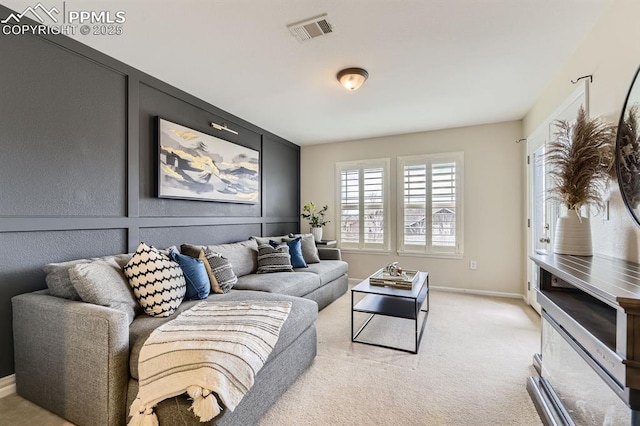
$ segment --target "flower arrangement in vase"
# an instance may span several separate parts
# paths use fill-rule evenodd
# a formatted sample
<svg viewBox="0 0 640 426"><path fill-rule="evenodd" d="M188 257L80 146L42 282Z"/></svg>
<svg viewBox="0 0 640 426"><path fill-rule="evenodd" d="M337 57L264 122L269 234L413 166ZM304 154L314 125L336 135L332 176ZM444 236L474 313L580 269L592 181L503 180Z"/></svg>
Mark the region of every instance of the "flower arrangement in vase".
<svg viewBox="0 0 640 426"><path fill-rule="evenodd" d="M589 256L593 254L589 219L580 215L581 207L591 204L599 209L603 207L602 195L610 176L613 165L616 127L600 118L589 119L585 111L581 106L575 122L558 120L554 123L558 129L553 140L547 146L545 161L549 168L548 174L553 183L549 191L550 198L560 202L568 209L567 215L558 218L553 251L560 254L567 254Z"/></svg>
<svg viewBox="0 0 640 426"><path fill-rule="evenodd" d="M319 211L314 202L309 202L303 206L303 212L300 217L307 219L311 229L311 233L312 233L316 241L321 241L323 232L323 226L331 221L325 219L325 215L328 209L327 205L323 206Z"/></svg>

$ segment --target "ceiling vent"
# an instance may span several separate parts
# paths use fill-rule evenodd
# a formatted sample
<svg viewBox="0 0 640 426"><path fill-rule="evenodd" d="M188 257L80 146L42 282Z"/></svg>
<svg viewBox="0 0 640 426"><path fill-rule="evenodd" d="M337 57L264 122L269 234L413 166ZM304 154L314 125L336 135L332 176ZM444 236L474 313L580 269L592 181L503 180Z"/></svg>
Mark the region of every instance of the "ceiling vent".
<svg viewBox="0 0 640 426"><path fill-rule="evenodd" d="M291 33L295 36L298 41L303 42L332 33L332 25L326 20L327 14L323 14L318 16L288 25L287 27Z"/></svg>

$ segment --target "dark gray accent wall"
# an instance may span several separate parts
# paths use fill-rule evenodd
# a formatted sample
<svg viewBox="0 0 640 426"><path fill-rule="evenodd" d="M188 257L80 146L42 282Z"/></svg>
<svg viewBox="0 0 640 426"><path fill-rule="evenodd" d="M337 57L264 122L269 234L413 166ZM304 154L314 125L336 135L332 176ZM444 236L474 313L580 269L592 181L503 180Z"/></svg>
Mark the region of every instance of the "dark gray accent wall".
<svg viewBox="0 0 640 426"><path fill-rule="evenodd" d="M46 288L42 267L47 263L133 251L140 241L162 247L184 243L215 244L242 240L254 235L273 235L299 231L300 150L298 146L159 80L64 36L0 36L0 234L0 378L14 373L13 354L11 298L18 294ZM155 120L157 116L259 151L261 158L261 204L220 203L156 198L156 161ZM212 121L226 124L239 135L217 131L209 126ZM0 4L0 19L12 12Z"/></svg>
<svg viewBox="0 0 640 426"><path fill-rule="evenodd" d="M35 37L10 37L3 35L0 44L0 54L3 59L0 69L1 90L0 113L2 140L2 153L0 160L0 216L123 216L126 212L126 113L126 75L107 68L71 52L53 46Z"/></svg>
<svg viewBox="0 0 640 426"><path fill-rule="evenodd" d="M251 236L263 235L260 224L256 223L249 223L247 224L215 225L209 226L162 227L144 228L140 229L140 237L141 241L153 241L156 246L163 247L167 247L184 242L196 245L205 245L220 244L237 241L240 239L246 239ZM290 230L293 224L288 224ZM276 235L272 234L264 233L264 235ZM237 237L242 234L242 238Z"/></svg>

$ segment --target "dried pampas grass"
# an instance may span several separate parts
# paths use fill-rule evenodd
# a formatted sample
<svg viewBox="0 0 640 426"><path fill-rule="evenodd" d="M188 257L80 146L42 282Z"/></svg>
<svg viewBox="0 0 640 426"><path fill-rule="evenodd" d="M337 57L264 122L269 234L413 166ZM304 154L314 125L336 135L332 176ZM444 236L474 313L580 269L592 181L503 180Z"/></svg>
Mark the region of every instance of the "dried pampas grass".
<svg viewBox="0 0 640 426"><path fill-rule="evenodd" d="M575 210L580 217L579 211L582 206L591 203L600 209L603 205L602 194L609 179L614 162L614 143L616 131L616 126L599 118L589 119L581 106L574 124L563 120L558 120L554 123L558 130L555 134L556 138L548 144L545 159L546 163L549 167L549 175L553 182L550 192L550 197L561 202L570 210Z"/></svg>

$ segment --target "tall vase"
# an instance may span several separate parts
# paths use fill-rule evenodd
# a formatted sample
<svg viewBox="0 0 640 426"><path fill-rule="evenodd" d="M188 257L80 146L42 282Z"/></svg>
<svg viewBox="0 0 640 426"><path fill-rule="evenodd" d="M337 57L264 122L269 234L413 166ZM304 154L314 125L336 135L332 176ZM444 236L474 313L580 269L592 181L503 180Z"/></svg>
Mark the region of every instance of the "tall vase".
<svg viewBox="0 0 640 426"><path fill-rule="evenodd" d="M318 242L322 240L323 232L323 228L321 227L311 227L311 232L313 235L316 242Z"/></svg>
<svg viewBox="0 0 640 426"><path fill-rule="evenodd" d="M582 256L593 256L590 220L584 217L579 217L575 211L569 211L568 216L558 217L555 230L555 238L553 251L558 254L562 254Z"/></svg>

